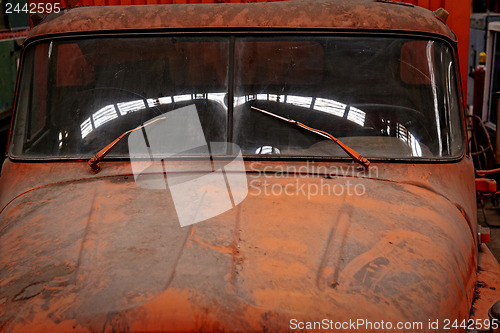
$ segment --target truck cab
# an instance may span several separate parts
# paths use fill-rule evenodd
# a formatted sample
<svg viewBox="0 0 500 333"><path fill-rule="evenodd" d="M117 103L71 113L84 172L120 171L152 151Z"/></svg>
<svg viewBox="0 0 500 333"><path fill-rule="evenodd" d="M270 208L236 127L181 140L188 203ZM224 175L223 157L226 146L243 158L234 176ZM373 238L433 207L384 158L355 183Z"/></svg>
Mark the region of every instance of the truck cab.
<svg viewBox="0 0 500 333"><path fill-rule="evenodd" d="M49 331L276 332L325 329L352 332L399 330L408 332L461 331L480 329L498 328L498 321L485 313L498 298L498 264L478 238L474 169L466 139L464 103L460 86L456 38L445 23L442 13L386 0L299 0L267 3L120 6L71 8L51 15L30 31L23 47L8 154L0 180L0 329L8 332ZM477 280L483 281L483 304L477 309Z"/></svg>

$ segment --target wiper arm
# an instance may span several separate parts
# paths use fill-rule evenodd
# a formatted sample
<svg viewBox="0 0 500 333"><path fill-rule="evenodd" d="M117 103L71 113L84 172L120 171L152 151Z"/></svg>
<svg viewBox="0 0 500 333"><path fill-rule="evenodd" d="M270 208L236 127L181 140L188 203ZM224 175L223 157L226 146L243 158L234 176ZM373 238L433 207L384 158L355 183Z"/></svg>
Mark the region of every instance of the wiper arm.
<svg viewBox="0 0 500 333"><path fill-rule="evenodd" d="M329 139L333 141L338 145L352 158L361 165L367 170L368 170L370 164L369 160L365 158L332 135L324 131L310 127L298 121L286 118L270 112L265 110L260 109L253 106L250 107L255 110L274 117L312 132Z"/></svg>
<svg viewBox="0 0 500 333"><path fill-rule="evenodd" d="M122 134L116 139L109 144L101 150L93 157L88 161L88 163L93 172L96 173L100 171L99 163L111 150L111 149L127 135L137 130L141 129L154 123L160 120L166 119L166 117L161 117L155 119L136 128L127 131Z"/></svg>
<svg viewBox="0 0 500 333"><path fill-rule="evenodd" d="M289 119L261 109L252 106L251 108L255 110L266 114L300 127L329 139L333 141L337 144L352 158L368 170L371 161L363 157L358 153L343 143L332 135L324 131L310 127L298 121ZM96 173L100 171L99 163L126 135L150 125L160 120L166 119L166 117L160 117L133 129L127 131L122 134L116 139L102 149L93 157L89 159L88 163L92 171Z"/></svg>

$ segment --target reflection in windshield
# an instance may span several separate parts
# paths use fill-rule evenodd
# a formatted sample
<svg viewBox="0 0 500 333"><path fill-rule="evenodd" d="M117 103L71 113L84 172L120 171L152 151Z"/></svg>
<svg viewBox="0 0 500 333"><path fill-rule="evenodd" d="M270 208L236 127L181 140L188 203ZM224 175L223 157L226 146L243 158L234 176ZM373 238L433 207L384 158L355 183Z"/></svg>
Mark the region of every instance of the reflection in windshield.
<svg viewBox="0 0 500 333"><path fill-rule="evenodd" d="M366 113L356 108L330 99L306 97L301 96L289 95L261 94L254 95L248 95L235 98L235 105L238 106L250 101L269 101L288 104L311 109L318 111L327 113L339 117L344 117L348 120L360 126L364 126L365 122Z"/></svg>
<svg viewBox="0 0 500 333"><path fill-rule="evenodd" d="M434 112L437 126L437 134L438 140L437 140L439 147L439 152L443 151L442 150L442 141L441 128L439 110L439 103L437 97L438 96L437 91L438 89L436 79L436 74L434 70L434 66L432 65L433 55L433 48L434 42L431 41L427 43L426 50L426 54L428 61L429 72L431 81L431 85L433 93Z"/></svg>
<svg viewBox="0 0 500 333"><path fill-rule="evenodd" d="M239 106L251 101L270 101L278 103L283 103L310 109L330 114L339 117L344 118L360 126L365 127L366 113L358 108L330 99L306 97L291 95L260 94L235 97L235 105ZM413 157L422 157L422 148L417 138L403 125L399 123L395 124L395 133L391 132L390 120L387 120L387 131L388 136L392 134L408 145L411 149ZM381 119L382 123L386 120Z"/></svg>
<svg viewBox="0 0 500 333"><path fill-rule="evenodd" d="M129 113L137 111L145 108L145 105L143 100L136 100L138 101L125 102L116 104L121 116L125 115Z"/></svg>
<svg viewBox="0 0 500 333"><path fill-rule="evenodd" d="M94 113L91 117L86 119L80 126L82 139L89 135L94 130L104 124L120 116L124 116L131 113L147 109L144 100L133 100L135 101L122 102L105 106ZM155 99L146 99L147 107L151 108L159 106L193 100L208 100L219 103L227 112L227 107L224 101L225 93L209 93L205 94L188 94L166 97L162 97Z"/></svg>
<svg viewBox="0 0 500 333"><path fill-rule="evenodd" d="M417 157L421 157L422 155L422 149L420 144L413 134L408 131L403 125L399 124L397 124L397 130L396 137L400 138L403 141L407 143L410 147L412 151L412 156Z"/></svg>
<svg viewBox="0 0 500 333"><path fill-rule="evenodd" d="M364 126L365 120L365 112L358 109L336 101L322 98L317 98L288 95L261 94L235 97L235 105L237 106L253 100L261 100L286 103L296 106L313 109L322 112L328 113L338 117L344 117L348 120L361 126ZM80 126L82 137L83 139L95 129L104 124L120 116L146 109L145 100L134 100L136 101L123 102L105 106L94 113L91 118L86 119ZM227 110L224 100L226 93L209 93L207 94L188 94L166 97L162 97L155 99L146 99L148 108L185 101L194 100L202 100L207 99L218 103Z"/></svg>
<svg viewBox="0 0 500 333"><path fill-rule="evenodd" d="M291 95L261 94L255 95L251 95L235 97L235 105L238 106L250 101L269 101L278 102L315 110L333 115L338 117L342 117L360 126L365 126L366 113L359 109L330 99L306 97ZM144 100L133 100L135 101L123 102L105 106L97 111L80 125L82 137L83 138L90 134L93 130L106 123L120 116L146 109L146 105ZM193 100L202 100L207 99L216 102L228 110L224 100L226 93L209 93L207 94L188 94L165 97L161 97L156 99L146 99L147 107L152 108L157 106ZM418 157L422 157L422 150L420 144L414 135L407 130L402 124L396 124L396 136L406 143L412 148L412 156ZM390 133L390 127L387 132Z"/></svg>
<svg viewBox="0 0 500 333"><path fill-rule="evenodd" d="M105 123L110 121L118 117L116 110L114 105L109 105L99 110L92 116L95 127L98 127Z"/></svg>

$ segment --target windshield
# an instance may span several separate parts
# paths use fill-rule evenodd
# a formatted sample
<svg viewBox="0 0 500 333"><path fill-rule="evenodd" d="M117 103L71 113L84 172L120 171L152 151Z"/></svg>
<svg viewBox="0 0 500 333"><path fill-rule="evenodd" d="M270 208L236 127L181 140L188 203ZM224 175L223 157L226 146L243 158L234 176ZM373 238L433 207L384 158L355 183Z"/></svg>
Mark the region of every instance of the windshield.
<svg viewBox="0 0 500 333"><path fill-rule="evenodd" d="M12 156L26 159L89 158L125 132L172 111L194 108L206 143L227 142L237 144L246 157L304 157L349 158L343 150L331 140L252 109L258 108L331 134L365 157L373 159L428 159L455 158L463 155L464 143L453 52L447 44L438 40L366 36L301 36L243 37L238 35L225 37L156 37L86 38L39 43L28 46L25 52L10 150ZM128 157L130 152L126 140L121 140L107 157ZM171 132L177 135L191 135L187 125ZM184 155L200 155L203 150L194 149ZM213 153L224 154L223 149Z"/></svg>

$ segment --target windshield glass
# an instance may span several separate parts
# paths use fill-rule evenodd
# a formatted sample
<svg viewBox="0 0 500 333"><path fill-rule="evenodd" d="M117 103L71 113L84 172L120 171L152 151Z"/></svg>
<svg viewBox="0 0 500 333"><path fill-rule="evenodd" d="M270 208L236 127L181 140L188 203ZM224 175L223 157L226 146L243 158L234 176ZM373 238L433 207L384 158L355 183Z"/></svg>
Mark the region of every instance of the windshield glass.
<svg viewBox="0 0 500 333"><path fill-rule="evenodd" d="M258 108L331 134L367 158L428 159L460 157L463 153L464 143L455 68L451 47L441 41L395 37L329 36L236 37L158 37L86 38L37 43L28 47L25 53L10 150L12 156L23 158L89 158L125 132L172 111L194 106L206 142L229 142L238 145L245 156L349 158L343 150L331 140L255 110ZM129 157L128 140L121 140L107 157ZM193 149L185 155L201 155L203 150ZM183 135L190 135L187 124ZM215 153L225 154L223 148Z"/></svg>

